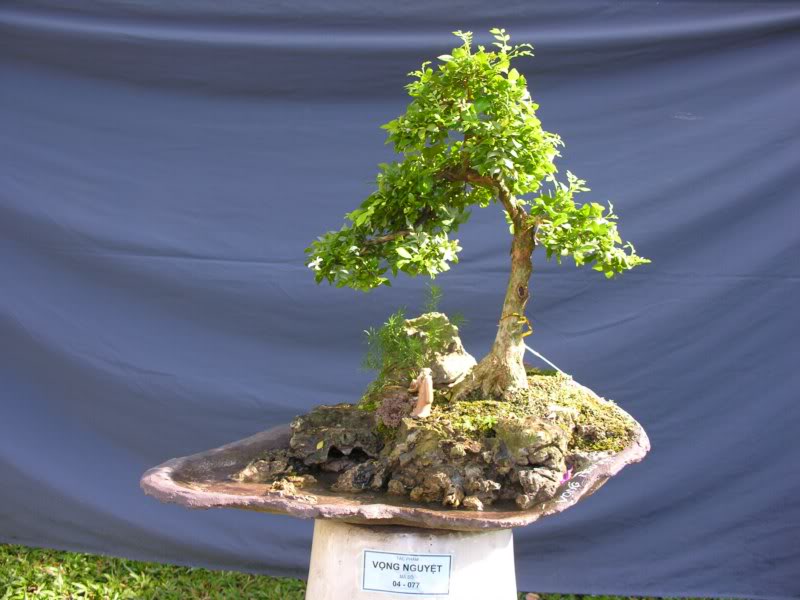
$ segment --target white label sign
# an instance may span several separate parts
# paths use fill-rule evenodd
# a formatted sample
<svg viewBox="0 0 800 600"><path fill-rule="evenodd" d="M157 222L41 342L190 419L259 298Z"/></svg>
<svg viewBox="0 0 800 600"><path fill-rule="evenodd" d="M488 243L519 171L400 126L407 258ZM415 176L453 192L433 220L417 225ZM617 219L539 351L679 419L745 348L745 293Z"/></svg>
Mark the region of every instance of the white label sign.
<svg viewBox="0 0 800 600"><path fill-rule="evenodd" d="M418 554L402 554L378 551L364 550L364 557L362 591L375 591L414 595L449 595L452 555Z"/></svg>

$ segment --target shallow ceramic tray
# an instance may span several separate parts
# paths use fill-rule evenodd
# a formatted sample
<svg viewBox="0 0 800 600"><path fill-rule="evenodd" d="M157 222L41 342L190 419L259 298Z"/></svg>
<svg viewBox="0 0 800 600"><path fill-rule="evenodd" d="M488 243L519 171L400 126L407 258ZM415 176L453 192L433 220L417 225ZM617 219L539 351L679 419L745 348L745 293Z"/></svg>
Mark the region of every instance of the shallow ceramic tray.
<svg viewBox="0 0 800 600"><path fill-rule="evenodd" d="M270 490L266 484L236 482L230 477L265 451L277 448L288 448L290 433L289 426L280 426L218 448L185 457L172 459L147 471L140 480L144 492L162 501L197 509L220 508L236 508L291 515L299 518L336 519L355 524L394 525L452 530L473 531L510 528L528 525L542 517L565 510L593 493L628 464L639 462L651 448L645 430L637 424L638 430L634 441L622 451L600 455L562 485L553 499L528 510L518 510L513 503L499 503L488 507L483 511L471 511L411 502L407 499L376 492L365 492L357 494L333 492L321 483L303 487L296 496Z"/></svg>

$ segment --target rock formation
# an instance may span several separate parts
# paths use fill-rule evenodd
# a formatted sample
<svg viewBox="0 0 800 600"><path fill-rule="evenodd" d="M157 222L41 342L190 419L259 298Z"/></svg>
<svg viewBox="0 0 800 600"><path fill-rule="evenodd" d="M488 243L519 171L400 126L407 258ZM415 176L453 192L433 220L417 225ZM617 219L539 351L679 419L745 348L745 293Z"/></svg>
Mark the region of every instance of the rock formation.
<svg viewBox="0 0 800 600"><path fill-rule="evenodd" d="M413 319L406 320L404 329L407 335L425 340L426 331L435 328L442 339L442 351L435 353L434 358L428 366L431 370L432 381L435 388L451 387L463 379L466 375L477 363L474 357L466 351L459 336L458 327L450 322L448 318L444 313L436 312L430 312Z"/></svg>
<svg viewBox="0 0 800 600"><path fill-rule="evenodd" d="M238 481L268 483L272 492L291 496L307 485L324 485L337 493L385 493L421 503L436 503L453 508L479 510L502 501L525 511L554 497L559 487L588 462L603 453L621 450L632 437L636 424L610 402L603 400L562 374L529 370L529 388L506 401L482 400L450 402L434 398L434 388L447 388L460 380L476 363L465 351L456 328L442 313L430 313L405 321L405 334L424 340L433 331L440 351L423 354L432 358L429 367L423 367L411 386L411 374L383 370L373 394L357 405L320 406L292 421L289 448L271 451L253 461L233 477Z"/></svg>

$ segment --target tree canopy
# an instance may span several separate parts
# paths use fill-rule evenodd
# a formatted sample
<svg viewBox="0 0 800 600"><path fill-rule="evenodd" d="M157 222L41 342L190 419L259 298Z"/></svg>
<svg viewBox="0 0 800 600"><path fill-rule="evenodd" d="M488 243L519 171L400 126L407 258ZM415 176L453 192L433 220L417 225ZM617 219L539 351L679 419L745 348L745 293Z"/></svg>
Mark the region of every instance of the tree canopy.
<svg viewBox="0 0 800 600"><path fill-rule="evenodd" d="M493 47L473 46L471 32L453 32L463 42L449 54L439 55L437 65L427 61L409 75L414 79L406 87L412 99L405 113L382 126L401 160L379 165L376 189L353 211L346 215L347 223L339 230L326 233L307 247L307 265L314 270L317 283L324 281L365 291L390 283L389 274L427 275L434 277L458 261L459 243L452 236L469 217L471 208L500 203L512 233L533 230L536 246L544 246L548 258L572 257L576 265L589 265L609 277L649 261L637 255L631 243L622 244L612 204L577 203L574 196L588 190L585 182L567 171L566 181L558 181L554 159L559 156L560 137L543 129L523 75L511 65L514 60L533 55L531 44L510 45L510 36L502 29L492 29Z"/></svg>

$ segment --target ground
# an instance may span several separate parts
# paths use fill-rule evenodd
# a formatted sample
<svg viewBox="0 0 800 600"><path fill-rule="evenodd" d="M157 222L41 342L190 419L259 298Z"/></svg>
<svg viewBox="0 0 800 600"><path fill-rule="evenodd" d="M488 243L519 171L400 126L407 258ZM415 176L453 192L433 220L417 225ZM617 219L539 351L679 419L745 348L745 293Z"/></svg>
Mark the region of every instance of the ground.
<svg viewBox="0 0 800 600"><path fill-rule="evenodd" d="M294 600L304 600L305 582L301 580L253 575L228 571L218 571L141 562L115 558L10 545L0 545L0 600ZM609 596L583 596L552 594L534 594L541 600L637 600L636 598ZM526 592L519 594L520 600L524 600Z"/></svg>

